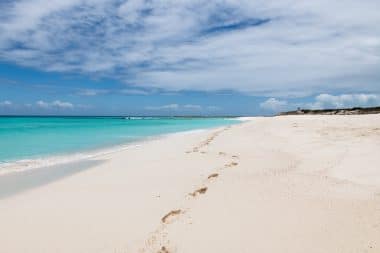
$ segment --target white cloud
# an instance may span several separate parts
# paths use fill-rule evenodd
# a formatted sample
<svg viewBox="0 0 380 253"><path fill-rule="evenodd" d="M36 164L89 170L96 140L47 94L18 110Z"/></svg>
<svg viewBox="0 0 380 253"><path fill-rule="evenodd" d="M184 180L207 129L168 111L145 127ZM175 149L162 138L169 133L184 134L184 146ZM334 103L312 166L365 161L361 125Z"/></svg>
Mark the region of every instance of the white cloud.
<svg viewBox="0 0 380 253"><path fill-rule="evenodd" d="M58 100L52 101L51 103L40 100L36 102L36 106L40 108L47 109L53 108L60 109L73 109L74 107L74 105L72 103L68 102L66 102Z"/></svg>
<svg viewBox="0 0 380 253"><path fill-rule="evenodd" d="M100 89L83 89L79 90L76 94L82 96L96 96L101 94L105 94L108 93L108 90Z"/></svg>
<svg viewBox="0 0 380 253"><path fill-rule="evenodd" d="M195 110L201 110L202 108L202 106L200 105L191 104L187 104L183 106L184 109Z"/></svg>
<svg viewBox="0 0 380 253"><path fill-rule="evenodd" d="M260 102L260 107L265 110L269 111L278 112L285 110L289 105L287 101L283 100L279 100L275 98L270 98L265 101L261 103Z"/></svg>
<svg viewBox="0 0 380 253"><path fill-rule="evenodd" d="M380 94L362 93L347 94L333 95L324 93L318 95L314 97L313 101L309 103L305 103L293 102L286 100L281 100L274 98L270 98L260 104L260 107L265 110L274 112L278 112L290 110L293 110L299 107L306 109L333 109L340 108L363 107L367 107L380 106Z"/></svg>
<svg viewBox="0 0 380 253"><path fill-rule="evenodd" d="M136 89L124 89L120 91L122 94L129 95L148 95L152 93L144 90Z"/></svg>
<svg viewBox="0 0 380 253"><path fill-rule="evenodd" d="M45 102L41 100L39 101L37 101L36 104L38 107L46 109L49 108L50 105L48 105L50 104Z"/></svg>
<svg viewBox="0 0 380 253"><path fill-rule="evenodd" d="M36 101L33 105L32 103L28 103L20 104L14 103L8 100L7 100L0 102L0 107L15 110L25 109L32 110L37 108L47 110L71 110L75 108L82 109L88 109L91 107L87 105L80 105L82 104L75 105L69 102L62 101L60 100L56 100L49 102L47 102L42 100Z"/></svg>
<svg viewBox="0 0 380 253"><path fill-rule="evenodd" d="M133 0L124 1L114 0L51 0L48 5L45 0L20 0L1 3L0 24L0 59L26 66L52 71L82 73L89 75L112 77L143 87L147 86L173 90L213 90L228 89L268 96L287 95L288 91L297 94L314 94L344 90L354 93L367 92L380 92L379 80L380 58L380 16L378 12L378 0L344 0L340 1L316 0L303 1L291 0L243 0L155 1ZM232 30L227 27L236 27L250 19L269 20L266 24Z"/></svg>
<svg viewBox="0 0 380 253"><path fill-rule="evenodd" d="M67 109L71 109L75 107L74 106L73 104L69 102L64 102L59 100L55 100L57 101L52 102L52 106L59 108Z"/></svg>
<svg viewBox="0 0 380 253"><path fill-rule="evenodd" d="M128 1L120 5L119 9L118 10L119 17L120 17L126 21L126 23L131 24L135 24L141 16L141 11L145 9L147 7L144 2L143 0L128 0Z"/></svg>
<svg viewBox="0 0 380 253"><path fill-rule="evenodd" d="M176 110L180 108L181 107L177 104L167 104L169 105L155 106L148 106L144 108L147 110Z"/></svg>
<svg viewBox="0 0 380 253"><path fill-rule="evenodd" d="M7 100L0 102L0 107L9 107L13 105L13 103L11 101Z"/></svg>
<svg viewBox="0 0 380 253"><path fill-rule="evenodd" d="M335 95L325 94L321 94L315 97L315 102L314 102L305 106L314 109L337 108L356 107L363 106L361 107L376 106L380 106L380 96L376 94L347 94Z"/></svg>

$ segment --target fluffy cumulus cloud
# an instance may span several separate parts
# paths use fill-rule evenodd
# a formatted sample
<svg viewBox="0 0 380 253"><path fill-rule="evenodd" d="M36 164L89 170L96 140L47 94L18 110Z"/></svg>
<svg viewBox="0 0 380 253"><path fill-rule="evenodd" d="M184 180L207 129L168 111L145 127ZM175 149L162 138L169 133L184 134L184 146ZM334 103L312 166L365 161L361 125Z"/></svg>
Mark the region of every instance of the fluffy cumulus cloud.
<svg viewBox="0 0 380 253"><path fill-rule="evenodd" d="M375 94L345 94L339 95L321 94L315 97L315 102L306 106L314 109L337 108L357 107L364 106L362 107L373 106L380 106L380 96Z"/></svg>
<svg viewBox="0 0 380 253"><path fill-rule="evenodd" d="M325 94L320 94L312 98L312 102L304 103L278 99L279 98L270 98L261 103L260 106L263 110L270 112L278 112L290 110L293 110L299 107L306 109L332 109L341 108L364 107L369 107L380 106L380 94L361 93L347 94L333 95L323 93Z"/></svg>
<svg viewBox="0 0 380 253"><path fill-rule="evenodd" d="M36 106L43 109L73 109L74 107L73 103L61 101L60 100L56 100L51 102L47 102L40 100L36 102Z"/></svg>
<svg viewBox="0 0 380 253"><path fill-rule="evenodd" d="M380 16L378 12L379 0L344 0L340 1L316 0L305 1L291 0L208 0L185 1L170 0L166 1L154 0L52 0L47 2L43 0L9 0L0 2L0 60L50 71L79 73L91 76L112 77L138 87L153 87L172 90L222 90L227 89L267 96L288 96L289 92L297 96L303 96L336 90L348 90L352 92L380 92ZM87 90L87 95L96 94Z"/></svg>
<svg viewBox="0 0 380 253"><path fill-rule="evenodd" d="M7 100L3 101L0 101L0 107L9 107L13 105L13 103L11 101Z"/></svg>

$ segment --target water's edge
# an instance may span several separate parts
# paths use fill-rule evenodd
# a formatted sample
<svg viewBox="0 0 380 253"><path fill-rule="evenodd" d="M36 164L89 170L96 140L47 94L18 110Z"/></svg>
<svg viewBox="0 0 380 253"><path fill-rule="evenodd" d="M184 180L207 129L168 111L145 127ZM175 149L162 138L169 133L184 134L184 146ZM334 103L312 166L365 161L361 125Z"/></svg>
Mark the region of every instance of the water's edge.
<svg viewBox="0 0 380 253"><path fill-rule="evenodd" d="M141 146L147 142L164 138L175 135L185 135L197 132L212 131L220 128L225 126L216 126L218 127L196 129L184 131L175 132L144 137L138 140L125 143L124 144L107 146L102 148L89 149L78 152L75 152L57 155L48 155L33 159L22 159L14 161L2 163L0 165L0 178L6 175L18 173L36 169L61 165L85 161L91 159L95 159L99 157L129 149L137 148ZM226 124L227 126L232 124Z"/></svg>

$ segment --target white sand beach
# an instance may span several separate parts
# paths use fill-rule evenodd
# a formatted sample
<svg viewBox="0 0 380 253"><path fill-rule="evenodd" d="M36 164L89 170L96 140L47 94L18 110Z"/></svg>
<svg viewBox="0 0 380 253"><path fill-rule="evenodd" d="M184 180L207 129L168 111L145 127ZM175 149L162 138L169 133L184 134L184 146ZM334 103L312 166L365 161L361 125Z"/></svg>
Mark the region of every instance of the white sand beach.
<svg viewBox="0 0 380 253"><path fill-rule="evenodd" d="M107 253L151 252L172 253L256 252L265 253L319 253L380 252L380 115L358 115L354 116L291 116L252 118L236 125L198 132L172 135L144 143L138 147L97 157L92 165L85 169L79 169L80 164L65 165L74 170L77 165L79 171L0 197L0 252L9 253Z"/></svg>

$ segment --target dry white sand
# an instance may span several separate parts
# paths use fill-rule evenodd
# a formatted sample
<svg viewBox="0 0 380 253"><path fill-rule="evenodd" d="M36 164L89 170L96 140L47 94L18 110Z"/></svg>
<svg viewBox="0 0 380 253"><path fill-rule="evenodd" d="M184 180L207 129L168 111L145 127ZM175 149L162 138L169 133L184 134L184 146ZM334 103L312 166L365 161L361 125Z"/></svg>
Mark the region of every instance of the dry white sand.
<svg viewBox="0 0 380 253"><path fill-rule="evenodd" d="M102 156L93 167L0 199L0 252L10 253L27 252L37 253L116 252L203 252L207 253L224 252L332 253L337 252L380 252L380 115L365 115L361 116L292 116L268 118L255 118L235 126L202 132L171 136L145 143L137 148Z"/></svg>

